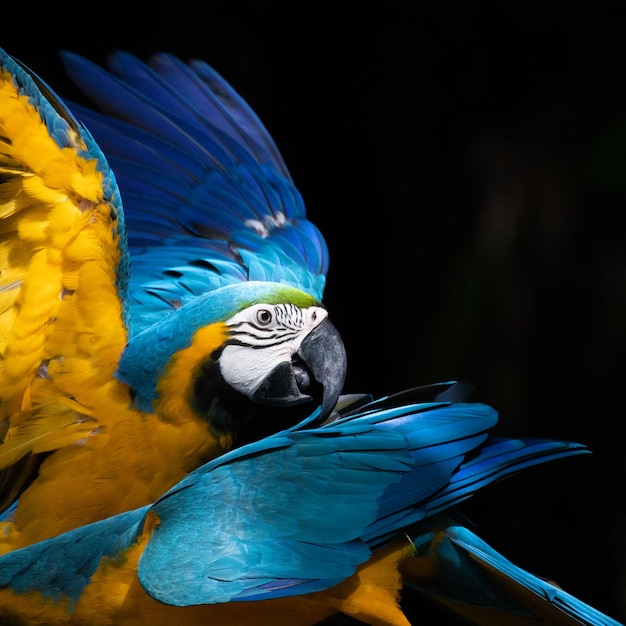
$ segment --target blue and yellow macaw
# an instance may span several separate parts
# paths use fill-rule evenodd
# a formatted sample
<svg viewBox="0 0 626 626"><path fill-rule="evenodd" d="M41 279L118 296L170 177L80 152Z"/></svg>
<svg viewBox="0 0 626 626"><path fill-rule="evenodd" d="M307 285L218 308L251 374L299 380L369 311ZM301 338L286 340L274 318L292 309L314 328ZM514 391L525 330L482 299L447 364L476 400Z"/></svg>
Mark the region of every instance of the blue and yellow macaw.
<svg viewBox="0 0 626 626"><path fill-rule="evenodd" d="M411 589L478 623L618 624L559 588L514 566L473 534L452 509L482 487L532 465L588 452L583 445L561 441L501 439L488 434L498 419L491 406L469 402L461 385L444 383L381 399L340 397L345 379L345 349L322 304L329 255L322 235L306 217L303 202L269 134L236 92L208 65L158 54L146 65L125 52L112 55L109 72L73 54L63 54L69 76L102 108L100 114L72 104L71 111L39 77L0 49L0 413L1 524L0 547L0 623L35 625L287 624L312 625L340 611L371 625L408 626L398 602L402 588Z"/></svg>

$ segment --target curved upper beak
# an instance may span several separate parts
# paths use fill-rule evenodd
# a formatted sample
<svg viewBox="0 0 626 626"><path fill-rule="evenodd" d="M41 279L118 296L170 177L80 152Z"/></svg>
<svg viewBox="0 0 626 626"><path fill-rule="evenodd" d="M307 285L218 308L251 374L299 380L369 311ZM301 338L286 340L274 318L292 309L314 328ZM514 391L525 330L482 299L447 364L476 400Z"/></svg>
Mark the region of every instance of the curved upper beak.
<svg viewBox="0 0 626 626"><path fill-rule="evenodd" d="M324 419L332 412L343 389L346 375L347 363L345 348L340 335L333 324L326 318L303 340L298 353L315 379L323 388L323 393L320 418Z"/></svg>
<svg viewBox="0 0 626 626"><path fill-rule="evenodd" d="M312 330L303 340L296 354L296 358L290 363L285 362L276 367L254 394L254 400L265 404L288 405L309 402L319 397L319 390L321 386L321 411L320 420L324 419L332 412L341 393L345 381L347 360L344 345L338 332L332 323L326 318Z"/></svg>

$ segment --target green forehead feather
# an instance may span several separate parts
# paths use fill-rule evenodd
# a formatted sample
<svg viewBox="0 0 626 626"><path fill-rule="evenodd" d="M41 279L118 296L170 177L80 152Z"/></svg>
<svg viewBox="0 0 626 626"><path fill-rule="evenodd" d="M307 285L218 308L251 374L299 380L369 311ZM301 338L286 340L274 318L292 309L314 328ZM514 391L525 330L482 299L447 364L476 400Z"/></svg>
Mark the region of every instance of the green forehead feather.
<svg viewBox="0 0 626 626"><path fill-rule="evenodd" d="M259 283L248 282L237 285L232 285L228 287L244 287L244 296L239 305L232 313L254 304L264 303L271 304L290 303L303 308L320 304L313 296L299 289L284 284L259 282ZM245 295L245 291L249 291L250 300L246 300Z"/></svg>

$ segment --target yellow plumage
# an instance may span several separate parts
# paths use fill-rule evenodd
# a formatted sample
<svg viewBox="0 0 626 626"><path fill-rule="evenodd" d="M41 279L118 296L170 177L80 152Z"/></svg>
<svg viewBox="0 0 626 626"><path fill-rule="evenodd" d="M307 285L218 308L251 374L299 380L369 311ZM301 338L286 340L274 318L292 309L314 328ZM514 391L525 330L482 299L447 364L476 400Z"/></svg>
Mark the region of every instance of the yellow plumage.
<svg viewBox="0 0 626 626"><path fill-rule="evenodd" d="M72 147L61 147L52 139L35 106L19 93L11 75L0 71L0 341L0 480L9 502L36 471L37 479L22 497L12 520L1 525L2 553L100 518L151 502L205 459L223 451L230 442L213 440L205 423L188 424L184 430L133 409L129 389L112 376L128 337L115 278L120 258L116 212L103 196L102 179L95 159L84 159L78 152L85 147L79 135L69 130ZM54 452L45 458L37 455Z"/></svg>
<svg viewBox="0 0 626 626"><path fill-rule="evenodd" d="M191 412L186 398L190 392L193 377L189 374L194 371L214 348L222 344L227 332L226 325L220 323L201 328L195 333L192 343L189 347L178 352L159 381L157 388L160 397L156 402L159 414L169 421L180 424L197 419Z"/></svg>
<svg viewBox="0 0 626 626"><path fill-rule="evenodd" d="M0 268L11 268L1 275L2 302L0 348L0 377L4 383L0 392L0 417L11 422L20 408L29 407L33 424L39 419L31 387L39 385L50 358L61 359L75 349L81 325L106 337L107 346L111 346L109 374L125 342L119 302L106 294L113 291L114 264L117 248L111 236L111 210L102 199L101 174L96 170L94 161L86 161L73 150L59 147L49 135L37 112L25 97L11 92L14 88L9 75L3 72L0 133L5 137L0 171L9 182L0 186L0 204L4 216L0 252ZM110 327L95 326L80 308L80 300L93 296L89 278L103 272L108 276L95 287L101 290L100 306L105 307ZM29 451L22 437L12 437L10 425L1 454L6 458L13 441L22 455ZM80 269L85 271L84 291L71 301L65 294L79 291ZM80 343L84 358L90 359L93 342ZM67 308L74 324L72 328L55 324L56 320L68 317ZM82 198L88 198L93 207L88 212L81 209ZM91 263L103 266L100 270L84 270L84 266ZM58 427L64 429L68 420L60 420ZM51 427L48 414L45 429ZM26 404L23 397L28 393L30 397ZM54 339L58 329L61 339ZM117 324L119 332L111 332Z"/></svg>

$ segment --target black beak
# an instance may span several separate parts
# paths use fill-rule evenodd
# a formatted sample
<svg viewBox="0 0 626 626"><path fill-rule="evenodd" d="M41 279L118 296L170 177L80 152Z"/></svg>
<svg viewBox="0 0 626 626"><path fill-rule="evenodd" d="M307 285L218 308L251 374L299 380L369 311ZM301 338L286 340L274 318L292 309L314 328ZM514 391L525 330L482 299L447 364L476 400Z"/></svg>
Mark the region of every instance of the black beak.
<svg viewBox="0 0 626 626"><path fill-rule="evenodd" d="M326 318L308 334L301 344L295 359L290 363L283 363L276 367L254 394L254 400L263 404L284 405L291 405L314 401L321 404L320 421L326 418L334 408L344 385L346 373L346 355L344 345L338 332L332 323Z"/></svg>
<svg viewBox="0 0 626 626"><path fill-rule="evenodd" d="M346 354L343 342L338 332L332 323L327 318L312 331L303 341L298 352L303 361L315 379L323 388L320 420L326 418L334 408L343 389L346 373L347 363Z"/></svg>

